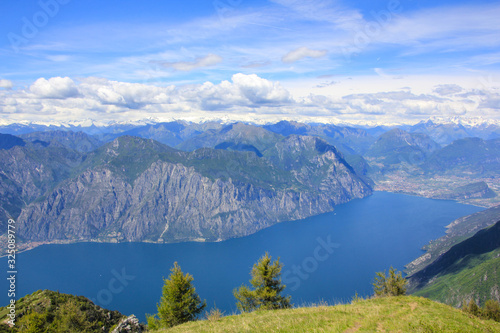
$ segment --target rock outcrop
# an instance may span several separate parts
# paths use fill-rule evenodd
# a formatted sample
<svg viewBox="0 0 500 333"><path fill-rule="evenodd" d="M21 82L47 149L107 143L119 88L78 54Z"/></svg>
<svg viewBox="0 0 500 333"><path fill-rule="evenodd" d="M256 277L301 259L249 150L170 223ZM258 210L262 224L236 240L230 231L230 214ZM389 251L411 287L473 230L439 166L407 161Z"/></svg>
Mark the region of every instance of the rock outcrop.
<svg viewBox="0 0 500 333"><path fill-rule="evenodd" d="M139 333L146 332L146 330L145 325L141 324L135 315L131 315L131 316L125 318L121 320L111 333Z"/></svg>

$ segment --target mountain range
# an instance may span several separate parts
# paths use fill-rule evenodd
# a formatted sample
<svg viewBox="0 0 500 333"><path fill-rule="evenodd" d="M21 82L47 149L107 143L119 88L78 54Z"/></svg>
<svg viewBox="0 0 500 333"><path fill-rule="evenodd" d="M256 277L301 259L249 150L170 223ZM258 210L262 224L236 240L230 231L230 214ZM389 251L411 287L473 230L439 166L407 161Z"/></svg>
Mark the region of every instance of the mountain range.
<svg viewBox="0 0 500 333"><path fill-rule="evenodd" d="M412 133L420 133L425 134L441 145L447 145L456 140L471 137L477 137L483 139L483 140L496 139L500 138L500 131L498 126L494 124L486 122L474 124L450 121L442 123L436 121L426 120L412 126L402 127L406 130Z"/></svg>
<svg viewBox="0 0 500 333"><path fill-rule="evenodd" d="M88 241L138 241L171 242L194 240L216 241L250 234L280 221L299 219L333 210L335 205L366 196L374 189L456 200L487 206L497 205L500 188L500 139L495 138L498 128L493 123L474 126L455 124L437 124L430 121L407 128L366 128L325 124L309 124L287 121L266 125L211 122L197 124L182 121L167 123L121 124L105 127L94 126L47 127L11 124L0 128L5 134L0 135L0 205L1 225L5 224L8 217L16 218L19 224L21 240L25 243ZM452 138L478 133L483 137L464 137L448 143L433 139L435 131L448 131ZM457 132L456 126L461 126L466 130Z"/></svg>

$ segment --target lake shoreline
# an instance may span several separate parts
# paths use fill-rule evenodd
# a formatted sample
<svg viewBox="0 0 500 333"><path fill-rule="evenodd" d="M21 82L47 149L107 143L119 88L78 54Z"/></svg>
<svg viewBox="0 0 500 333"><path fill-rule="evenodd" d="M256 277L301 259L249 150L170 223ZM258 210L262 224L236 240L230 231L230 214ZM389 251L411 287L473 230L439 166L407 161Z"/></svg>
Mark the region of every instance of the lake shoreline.
<svg viewBox="0 0 500 333"><path fill-rule="evenodd" d="M278 224L289 221L281 221L283 222L277 222L265 228L256 231L250 234L239 237L235 237L224 239L220 239L213 241L208 241L205 239L196 239L184 241L153 241L149 240L139 241L125 241L113 239L109 240L97 239L75 240L59 240L43 242L34 242L17 244L16 254L23 253L44 245L60 245L84 243L98 243L109 244L132 243L170 244L201 242L214 243L227 241L227 240L247 237ZM388 193L435 200L456 202L462 204L486 209L487 207L471 203L463 202L456 200L435 198L421 195L414 193L408 193L396 191L383 190L374 190L372 194L364 198L358 199L354 199L348 202L336 206L332 211L310 216L303 219L291 220L290 221L298 221L307 219L313 217L331 213L335 211L337 207L347 204L355 200L362 200L371 196L376 193ZM0 258L8 256L6 253L1 253Z"/></svg>

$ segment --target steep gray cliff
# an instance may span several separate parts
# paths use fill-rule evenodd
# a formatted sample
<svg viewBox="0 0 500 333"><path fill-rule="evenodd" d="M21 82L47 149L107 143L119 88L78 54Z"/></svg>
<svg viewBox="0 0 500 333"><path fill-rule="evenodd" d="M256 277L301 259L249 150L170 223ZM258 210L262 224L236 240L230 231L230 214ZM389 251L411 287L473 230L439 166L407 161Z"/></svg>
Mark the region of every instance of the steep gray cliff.
<svg viewBox="0 0 500 333"><path fill-rule="evenodd" d="M247 235L278 222L299 219L333 210L335 205L372 194L370 187L360 180L338 152L321 139L309 137L291 136L278 143L261 158L250 152L239 152L209 149L205 148L191 153L177 151L153 141L130 137L121 137L82 159L81 165L73 170L76 176L66 178L24 207L17 219L19 235L25 242L48 242L93 240L114 242L119 241L139 241L172 242L195 240L215 241Z"/></svg>

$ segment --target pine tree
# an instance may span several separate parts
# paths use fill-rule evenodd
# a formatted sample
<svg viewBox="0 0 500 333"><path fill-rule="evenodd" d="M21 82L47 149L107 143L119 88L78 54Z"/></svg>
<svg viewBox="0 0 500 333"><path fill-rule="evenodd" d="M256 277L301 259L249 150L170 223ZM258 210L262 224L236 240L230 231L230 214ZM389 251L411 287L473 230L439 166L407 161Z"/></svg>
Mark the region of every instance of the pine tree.
<svg viewBox="0 0 500 333"><path fill-rule="evenodd" d="M406 288L407 280L402 277L402 273L397 271L391 266L389 272L389 276L386 277L385 272L376 272L375 282L373 283L375 296L398 296L406 294Z"/></svg>
<svg viewBox="0 0 500 333"><path fill-rule="evenodd" d="M242 286L238 289L232 292L237 300L237 306L240 311L245 312L250 312L257 309L274 309L291 308L290 296L283 297L281 294L287 286L282 284L280 278L283 265L279 263L279 258L271 264L271 258L267 252L253 267L251 273L252 278L250 282L254 289L251 289L246 286Z"/></svg>
<svg viewBox="0 0 500 333"><path fill-rule="evenodd" d="M474 316L479 316L480 312L480 309L476 302L472 299L471 299L468 304L464 301L463 303L462 310L471 314L476 315Z"/></svg>
<svg viewBox="0 0 500 333"><path fill-rule="evenodd" d="M202 302L193 285L192 286L193 277L188 273L184 274L177 262L175 262L168 279L164 279L164 284L162 292L162 296L159 304L157 304L158 314L153 316L147 316L148 325L150 329L166 328L175 326L185 322L195 320L197 316L201 313L206 306L206 300Z"/></svg>

